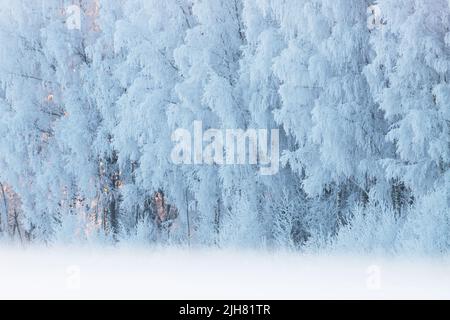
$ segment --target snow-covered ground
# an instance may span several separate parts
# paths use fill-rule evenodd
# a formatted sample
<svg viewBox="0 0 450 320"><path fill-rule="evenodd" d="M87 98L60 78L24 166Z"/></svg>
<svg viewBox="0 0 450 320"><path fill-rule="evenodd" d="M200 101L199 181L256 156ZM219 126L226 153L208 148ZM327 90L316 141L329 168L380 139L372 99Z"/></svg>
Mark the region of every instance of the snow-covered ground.
<svg viewBox="0 0 450 320"><path fill-rule="evenodd" d="M288 253L274 253L247 251L218 251L176 249L11 249L0 248L0 299L23 298L92 299L96 298L117 299L318 299L394 299L398 298L415 299L450 298L450 258L431 259L317 256Z"/></svg>

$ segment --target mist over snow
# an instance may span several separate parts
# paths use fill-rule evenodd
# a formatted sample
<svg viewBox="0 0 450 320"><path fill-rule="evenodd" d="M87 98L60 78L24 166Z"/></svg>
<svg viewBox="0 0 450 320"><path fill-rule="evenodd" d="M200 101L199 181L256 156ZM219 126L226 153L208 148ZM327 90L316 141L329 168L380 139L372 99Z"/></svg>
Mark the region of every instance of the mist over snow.
<svg viewBox="0 0 450 320"><path fill-rule="evenodd" d="M372 299L450 299L450 259L429 259L333 255L326 256L304 255L293 253L222 250L199 250L154 248L148 249L124 248L120 249L90 248L36 248L24 250L2 248L0 254L0 298L13 299L180 299L233 299Z"/></svg>

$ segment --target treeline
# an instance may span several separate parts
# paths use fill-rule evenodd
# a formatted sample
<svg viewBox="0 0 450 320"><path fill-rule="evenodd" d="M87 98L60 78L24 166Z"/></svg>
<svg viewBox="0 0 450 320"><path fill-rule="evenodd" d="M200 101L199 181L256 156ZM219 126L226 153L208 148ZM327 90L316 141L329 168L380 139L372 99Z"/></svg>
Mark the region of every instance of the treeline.
<svg viewBox="0 0 450 320"><path fill-rule="evenodd" d="M46 243L131 242L253 247L312 248L337 247L346 250L366 250L444 252L450 248L450 3L446 0L378 0L375 4L368 0L166 0L84 0L0 1L0 179L1 185L0 238ZM202 121L205 128L279 129L282 154L280 173L270 176L259 175L259 165L175 165L170 157L173 148L172 133L179 128L192 129L194 121Z"/></svg>

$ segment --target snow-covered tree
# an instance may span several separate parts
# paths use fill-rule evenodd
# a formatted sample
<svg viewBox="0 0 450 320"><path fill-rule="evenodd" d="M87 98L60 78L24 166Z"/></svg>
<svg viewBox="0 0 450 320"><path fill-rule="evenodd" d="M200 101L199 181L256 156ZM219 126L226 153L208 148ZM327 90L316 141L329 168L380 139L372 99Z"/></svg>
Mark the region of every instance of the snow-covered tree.
<svg viewBox="0 0 450 320"><path fill-rule="evenodd" d="M387 139L395 145L395 154L384 161L387 177L401 181L417 197L444 183L450 167L449 102L449 30L450 14L448 1L442 0L435 1L431 4L413 0L405 1L393 1L385 0L378 3L386 23L377 31L372 42L376 54L376 58L367 72L376 99L390 124Z"/></svg>
<svg viewBox="0 0 450 320"><path fill-rule="evenodd" d="M194 132L194 122L202 121L203 126L200 130L207 130L213 128L221 128L228 125L231 129L237 126L235 120L239 118L236 98L234 91L236 85L240 54L240 47L243 42L240 15L242 9L240 1L235 0L226 2L216 0L212 1L194 1L192 9L195 20L195 24L187 32L184 43L175 50L175 61L181 72L182 80L176 85L176 92L180 102L171 108L169 120L173 127L189 129ZM225 208L218 166L203 165L203 158L201 153L195 153L193 161L196 166L184 166L184 174L189 190L195 200L198 213L198 236L203 237L198 241L205 242L211 242L219 236ZM202 143L201 140L193 143Z"/></svg>
<svg viewBox="0 0 450 320"><path fill-rule="evenodd" d="M0 73L2 89L1 94L1 120L2 126L1 161L1 180L20 196L21 208L15 208L16 212L22 211L21 219L28 237L46 241L52 237L57 217L57 205L60 191L52 187L57 184L53 179L59 168L60 151L55 141L55 122L63 115L52 90L59 87L55 79L55 66L53 61L47 57L44 38L42 32L48 25L47 17L52 14L50 5L45 6L39 2L26 2L3 3L1 10L2 20L0 31L4 44L0 49L3 64Z"/></svg>
<svg viewBox="0 0 450 320"><path fill-rule="evenodd" d="M172 146L172 128L168 121L169 108L177 102L174 89L181 76L175 62L173 52L183 41L186 29L191 25L190 1L184 0L164 1L132 1L124 4L124 17L116 23L115 40L115 50L123 54L126 58L115 66L114 76L118 79L123 90L117 102L117 125L114 129L114 144L117 149L122 171L127 172L133 177L123 186L124 210L132 222L148 216L155 194L159 190L164 191L164 201L168 201L180 208L185 208L185 192L179 166L173 164L170 157Z"/></svg>
<svg viewBox="0 0 450 320"><path fill-rule="evenodd" d="M381 176L382 168L378 161L384 156L384 117L372 99L367 81L362 72L371 59L371 49L369 43L370 30L367 26L366 12L369 5L368 1L290 1L287 5L291 10L278 8L281 30L288 40L288 46L275 61L274 70L281 82L279 93L282 99L282 106L275 114L275 118L295 140L295 147L285 153L285 159L303 180L304 190L312 197L325 204L324 210L319 210L323 218L317 217L318 222L332 227L329 233L334 231L352 206L359 202L366 203L371 198L386 199L387 185ZM335 211L331 217L325 211Z"/></svg>

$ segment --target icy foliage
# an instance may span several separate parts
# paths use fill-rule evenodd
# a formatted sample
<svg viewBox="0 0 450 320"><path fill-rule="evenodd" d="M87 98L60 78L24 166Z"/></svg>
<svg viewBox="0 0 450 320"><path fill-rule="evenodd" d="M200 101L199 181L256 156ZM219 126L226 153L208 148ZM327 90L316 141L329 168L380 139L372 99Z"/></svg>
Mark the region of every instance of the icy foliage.
<svg viewBox="0 0 450 320"><path fill-rule="evenodd" d="M353 0L116 0L80 0L78 8L69 1L0 1L0 238L7 242L86 243L166 244L250 248L283 248L291 250L321 250L447 254L450 248L450 11L448 0ZM174 132L180 128L193 131L200 120L204 130L251 129L279 130L281 157L280 171L268 177L260 174L261 165L202 164L197 161L202 154L193 153L193 166L173 163Z"/></svg>

